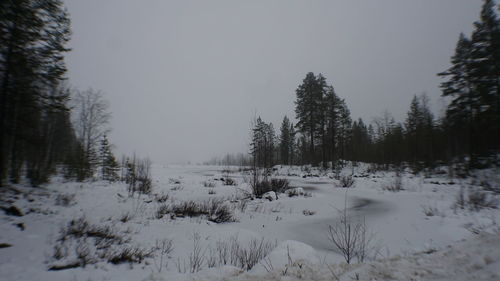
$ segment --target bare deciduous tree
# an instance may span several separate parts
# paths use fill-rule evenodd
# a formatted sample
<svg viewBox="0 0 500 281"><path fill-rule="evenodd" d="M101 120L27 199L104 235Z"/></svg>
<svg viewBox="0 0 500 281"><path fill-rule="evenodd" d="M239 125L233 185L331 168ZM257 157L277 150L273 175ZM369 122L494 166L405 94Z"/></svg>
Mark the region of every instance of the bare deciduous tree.
<svg viewBox="0 0 500 281"><path fill-rule="evenodd" d="M97 160L97 149L99 142L105 134L109 133L110 129L108 125L112 114L109 111L109 102L105 100L101 92L90 89L84 91L78 91L74 99L75 114L74 119L75 129L77 137L82 144L85 156L85 160L89 162L91 169L95 168Z"/></svg>
<svg viewBox="0 0 500 281"><path fill-rule="evenodd" d="M369 233L366 224L365 219L357 220L347 214L347 196L346 194L346 205L341 212L339 221L332 225L329 225L328 234L328 239L341 253L348 264L350 264L355 257L360 262L364 262L368 255L370 250L372 250L371 243L373 240L373 234Z"/></svg>

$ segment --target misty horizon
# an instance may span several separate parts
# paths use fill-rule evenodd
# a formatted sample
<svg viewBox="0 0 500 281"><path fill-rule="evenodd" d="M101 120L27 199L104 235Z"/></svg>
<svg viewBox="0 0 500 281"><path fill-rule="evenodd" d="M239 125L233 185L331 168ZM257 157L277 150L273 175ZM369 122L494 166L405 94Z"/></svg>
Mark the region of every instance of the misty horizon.
<svg viewBox="0 0 500 281"><path fill-rule="evenodd" d="M425 92L430 98L433 111L437 117L446 105L440 94L438 73L447 69L460 32L469 34L480 10L481 1L415 1L311 2L287 1L236 3L232 1L208 2L174 2L152 1L146 4L130 1L68 1L66 5L71 16L73 34L69 46L72 50L66 57L70 86L80 90L91 88L102 91L110 103L112 112L110 141L115 144L117 155L135 153L148 156L158 164L200 162L228 153L248 152L250 120L256 115L278 127L285 114L294 121L295 90L307 72L322 73L349 107L354 121L361 117L367 123L387 110L399 121L403 121L413 95Z"/></svg>

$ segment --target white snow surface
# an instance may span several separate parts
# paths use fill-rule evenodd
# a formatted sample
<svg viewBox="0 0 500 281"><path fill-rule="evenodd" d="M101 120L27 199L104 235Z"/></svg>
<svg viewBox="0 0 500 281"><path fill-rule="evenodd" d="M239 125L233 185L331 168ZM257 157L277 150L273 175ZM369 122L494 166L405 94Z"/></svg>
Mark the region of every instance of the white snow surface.
<svg viewBox="0 0 500 281"><path fill-rule="evenodd" d="M195 166L157 166L153 168L154 194L129 197L125 183L110 183L102 181L76 183L54 178L51 183L39 188L17 185L0 190L0 207L17 206L25 215L20 217L10 216L0 210L0 243L12 245L0 249L0 280L12 281L27 280L271 280L366 280L500 280L500 229L497 223L500 217L500 211L492 207L474 211L453 207L462 186L479 185L483 179L498 187L500 174L498 170L481 171L476 178L462 179L450 179L446 175L416 176L405 172L402 179L404 190L395 193L385 190L395 179L392 172L366 173L367 165L345 168L343 174L356 174L354 187L348 189L339 187L332 174L302 167L277 166L273 176L290 180L291 186L298 188L300 196L290 197L286 194L277 194L278 200L257 199L243 200L250 189L244 174L235 167ZM79 243L92 244L90 239L75 240L68 247L66 256L58 261L54 256L55 245L70 221L83 217L91 224L111 228L125 238L123 243L111 247L141 247L151 250L161 239L172 239L173 251L163 256L157 251L139 263L125 263L116 265L99 258L85 266L57 271L48 271L49 266L66 264L76 259ZM371 250L365 263L346 265L342 256L327 238L328 226L338 222L340 210L344 209L346 202L349 215L365 221L371 235ZM243 247L248 247L252 241L265 241L277 246L250 270L246 271L229 264L209 268L209 257L213 257L218 243L236 241ZM158 219L156 212L162 206L193 200L197 202L220 197L233 211L237 221L219 224L208 221L206 217L175 217L168 214ZM196 238L203 257L200 267L191 274L190 263ZM75 199L67 206L54 204L59 193ZM229 168L232 172L228 174L237 182L237 186L226 186L221 179L228 175L221 170ZM165 195L169 198L163 203L155 199Z"/></svg>

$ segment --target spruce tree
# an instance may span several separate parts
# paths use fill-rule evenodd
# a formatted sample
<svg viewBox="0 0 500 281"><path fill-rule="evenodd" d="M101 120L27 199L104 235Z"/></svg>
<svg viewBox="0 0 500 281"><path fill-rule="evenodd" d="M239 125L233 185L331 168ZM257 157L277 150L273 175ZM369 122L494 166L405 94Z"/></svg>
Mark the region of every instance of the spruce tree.
<svg viewBox="0 0 500 281"><path fill-rule="evenodd" d="M290 130L291 126L290 122L287 116L286 115L283 119L280 129L280 138L279 136L280 144L280 158L282 163L286 165L290 165L290 155L292 142L291 138L291 134Z"/></svg>
<svg viewBox="0 0 500 281"><path fill-rule="evenodd" d="M19 172L22 166L26 166L27 176L34 186L48 180L48 175L54 170L53 165L54 148L53 124L55 120L50 112L60 111L59 117L64 118L65 105L64 100L60 95L55 95L58 86L63 79L66 68L63 54L68 50L65 46L70 36L70 22L66 11L60 0L43 0L23 1L5 0L0 2L0 183L2 185L9 169L11 180L16 181L20 178Z"/></svg>
<svg viewBox="0 0 500 281"><path fill-rule="evenodd" d="M101 180L114 181L118 180L118 173L119 166L114 155L111 150L111 147L108 140L105 134L101 140L99 154L100 156Z"/></svg>
<svg viewBox="0 0 500 281"><path fill-rule="evenodd" d="M313 72L308 72L302 83L296 90L296 99L295 103L296 105L295 109L296 117L298 121L296 125L302 134L307 135L309 139L309 153L307 159L310 163L315 163L315 141L317 134L320 118L321 111L319 110L323 92Z"/></svg>

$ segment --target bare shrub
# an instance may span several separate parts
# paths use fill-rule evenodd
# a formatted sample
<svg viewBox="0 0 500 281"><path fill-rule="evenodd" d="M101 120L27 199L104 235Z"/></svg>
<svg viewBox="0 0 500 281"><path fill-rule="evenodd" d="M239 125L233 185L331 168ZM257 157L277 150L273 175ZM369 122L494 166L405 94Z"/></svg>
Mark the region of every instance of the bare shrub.
<svg viewBox="0 0 500 281"><path fill-rule="evenodd" d="M125 180L128 185L128 191L130 196L133 196L137 191L141 194L150 194L152 190L151 165L152 164L149 158L141 159L138 158L134 155L132 159L127 159L126 164L126 173Z"/></svg>
<svg viewBox="0 0 500 281"><path fill-rule="evenodd" d="M219 205L209 213L208 220L217 223L233 222L236 220L235 219L231 210L228 205Z"/></svg>
<svg viewBox="0 0 500 281"><path fill-rule="evenodd" d="M55 200L55 205L67 207L72 205L76 204L75 199L75 194L58 194Z"/></svg>
<svg viewBox="0 0 500 281"><path fill-rule="evenodd" d="M421 205L423 213L427 216L434 216L438 214L439 212L439 210L435 207L425 205Z"/></svg>
<svg viewBox="0 0 500 281"><path fill-rule="evenodd" d="M263 180L255 183L257 184L254 186L252 186L252 192L254 196L258 198L262 198L262 195L270 191L272 191L272 188L270 182L267 180Z"/></svg>
<svg viewBox="0 0 500 281"><path fill-rule="evenodd" d="M133 218L133 215L129 212L125 212L123 213L122 213L119 219L120 222L125 223L129 221Z"/></svg>
<svg viewBox="0 0 500 281"><path fill-rule="evenodd" d="M170 214L175 217L193 217L206 216L208 220L217 223L233 222L236 221L233 214L232 209L221 199L209 199L209 200L197 202L192 200L186 201L171 205L163 205L159 206L156 212L156 218L162 218L166 214Z"/></svg>
<svg viewBox="0 0 500 281"><path fill-rule="evenodd" d="M68 257L68 248L63 244L56 244L54 247L52 257L57 260L60 260L64 258Z"/></svg>
<svg viewBox="0 0 500 281"><path fill-rule="evenodd" d="M164 261L165 256L168 256L173 250L174 249L173 242L171 239L164 239L160 240L156 240L155 247L156 251L160 252L159 253L159 258L158 262L156 258L155 257L154 262L155 266L158 271L158 272L162 272L163 266L169 266L167 265L169 264Z"/></svg>
<svg viewBox="0 0 500 281"><path fill-rule="evenodd" d="M468 205L470 210L478 211L484 208L496 208L497 206L497 202L493 199L495 198L490 198L488 192L475 188L470 188L468 193L467 202Z"/></svg>
<svg viewBox="0 0 500 281"><path fill-rule="evenodd" d="M373 235L368 233L368 231L365 220L356 220L350 216L348 216L347 207L344 207L340 215L340 220L333 225L329 225L328 234L328 239L343 256L346 262L350 264L355 257L359 262L363 262L368 255L369 250L372 249L370 245L373 237Z"/></svg>
<svg viewBox="0 0 500 281"><path fill-rule="evenodd" d="M290 185L289 180L281 178L275 178L271 179L271 189L272 191L282 193L289 189L290 189Z"/></svg>
<svg viewBox="0 0 500 281"><path fill-rule="evenodd" d="M237 236L233 236L228 239L217 241L214 253L217 255L216 262L218 266L225 265L232 265L245 270L249 270L254 267L257 263L269 254L276 246L276 242L267 241L263 238L260 239L254 238L249 241L246 246L239 241Z"/></svg>
<svg viewBox="0 0 500 281"><path fill-rule="evenodd" d="M454 207L457 208L463 209L465 208L467 203L465 199L465 193L464 188L465 187L461 186L459 191L457 195L455 200Z"/></svg>
<svg viewBox="0 0 500 281"><path fill-rule="evenodd" d="M216 193L215 189L211 188L208 190L208 194L211 195L215 195Z"/></svg>
<svg viewBox="0 0 500 281"><path fill-rule="evenodd" d="M400 170L401 169L397 169L395 173L395 175L391 183L390 183L383 189L393 192L397 192L403 190L403 185L402 174Z"/></svg>
<svg viewBox="0 0 500 281"><path fill-rule="evenodd" d="M272 191L276 193L282 193L286 191L291 188L287 179L273 178L269 180L266 176L262 179L254 176L253 180L251 181L250 185L252 189L252 195L257 198L261 198L266 193Z"/></svg>
<svg viewBox="0 0 500 281"><path fill-rule="evenodd" d="M110 226L106 225L95 225L91 224L83 217L71 220L66 227L60 230L60 235L58 241L63 242L71 238L95 238L95 245L99 248L105 248L112 244L121 244L127 241L119 234L117 230Z"/></svg>
<svg viewBox="0 0 500 281"><path fill-rule="evenodd" d="M170 197L171 196L167 193L168 194L155 195L155 201L159 203L165 203Z"/></svg>
<svg viewBox="0 0 500 281"><path fill-rule="evenodd" d="M345 188L349 188L353 186L355 182L353 175L341 175L339 181L339 187Z"/></svg>
<svg viewBox="0 0 500 281"><path fill-rule="evenodd" d="M223 183L225 184L223 185L230 186L236 186L237 184L237 182L232 178L228 176L226 178L225 176Z"/></svg>
<svg viewBox="0 0 500 281"><path fill-rule="evenodd" d="M315 211L307 210L309 209L304 209L303 212L304 215L307 216L311 216L317 213Z"/></svg>
<svg viewBox="0 0 500 281"><path fill-rule="evenodd" d="M204 181L203 183L204 187L210 188L214 188L216 185L217 184L213 181Z"/></svg>
<svg viewBox="0 0 500 281"><path fill-rule="evenodd" d="M170 190L175 191L183 190L184 188L183 186L179 184L180 185L175 185L174 187L170 188Z"/></svg>
<svg viewBox="0 0 500 281"><path fill-rule="evenodd" d="M194 233L193 236L193 249L191 253L189 255L189 264L190 272L193 273L197 272L202 269L205 257L205 252L202 247L200 241L201 237L198 233Z"/></svg>
<svg viewBox="0 0 500 281"><path fill-rule="evenodd" d="M156 248L150 249L132 245L129 243L131 239L128 237L128 233L119 231L119 229L106 225L98 225L89 223L84 217L71 220L67 225L61 228L59 237L54 248L54 253L52 257L56 260L63 260L63 263L53 265L49 266L49 270L62 270L77 267L84 267L89 264L93 264L102 261L106 261L110 263L116 264L128 262L131 263L141 263L147 257L151 257ZM72 249L76 258L64 263L64 259L70 256L68 254Z"/></svg>
<svg viewBox="0 0 500 281"><path fill-rule="evenodd" d="M286 191L286 193L288 196L289 197L299 197L297 196L311 197L312 195L312 193L303 191L303 188L291 188Z"/></svg>
<svg viewBox="0 0 500 281"><path fill-rule="evenodd" d="M148 257L152 257L155 248L151 249L142 248L138 246L129 246L131 247L126 247L106 254L108 262L113 264L132 263L141 263L144 259Z"/></svg>
<svg viewBox="0 0 500 281"><path fill-rule="evenodd" d="M160 204L155 213L155 217L158 219L162 219L165 214L169 214L171 211L170 207L166 204Z"/></svg>
<svg viewBox="0 0 500 281"><path fill-rule="evenodd" d="M239 246L237 254L239 262L239 267L243 269L248 270L252 269L258 262L266 256L276 247L276 243L265 241L264 238L258 239L255 238L250 240L248 247L244 248Z"/></svg>

